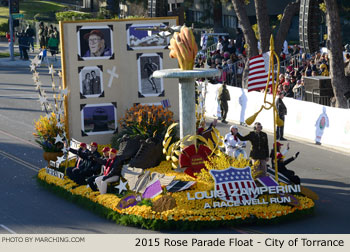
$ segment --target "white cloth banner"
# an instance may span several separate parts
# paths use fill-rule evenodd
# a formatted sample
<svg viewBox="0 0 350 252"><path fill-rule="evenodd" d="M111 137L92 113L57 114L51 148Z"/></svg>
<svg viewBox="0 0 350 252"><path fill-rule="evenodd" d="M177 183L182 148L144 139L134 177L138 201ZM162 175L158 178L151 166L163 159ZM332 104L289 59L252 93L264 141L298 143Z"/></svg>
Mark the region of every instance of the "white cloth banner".
<svg viewBox="0 0 350 252"><path fill-rule="evenodd" d="M285 122L284 133L293 137L299 138L314 142L318 139L323 144L344 148L345 150L350 151L350 109L343 109L324 106L310 102L302 101L285 97L284 102L288 109L288 113L285 117ZM245 122L243 121L258 111L263 103L264 97L264 93L256 92L252 92L248 93L246 89L236 88L238 87L227 86L230 93L231 99L228 103L228 108L227 120L239 122ZM208 84L205 105L207 116L211 116L216 115L217 109L217 91L221 84ZM269 131L273 131L273 119L272 110L263 110L255 120L262 123L263 127ZM272 95L267 96L268 101L272 102Z"/></svg>

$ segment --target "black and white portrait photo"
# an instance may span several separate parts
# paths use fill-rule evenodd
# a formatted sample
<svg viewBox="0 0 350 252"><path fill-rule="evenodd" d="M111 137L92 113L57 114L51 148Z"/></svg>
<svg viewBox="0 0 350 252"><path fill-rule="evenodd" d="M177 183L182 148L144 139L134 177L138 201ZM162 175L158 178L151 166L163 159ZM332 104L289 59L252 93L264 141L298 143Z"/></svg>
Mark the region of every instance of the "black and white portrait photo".
<svg viewBox="0 0 350 252"><path fill-rule="evenodd" d="M116 103L105 103L103 104L86 104L88 105L82 104L81 107L81 119L82 135L85 136L90 135L115 133L117 129L117 107Z"/></svg>
<svg viewBox="0 0 350 252"><path fill-rule="evenodd" d="M80 89L80 97L82 98L103 97L104 97L103 80L103 66L97 65L99 66L93 66L79 67L78 69L79 73Z"/></svg>
<svg viewBox="0 0 350 252"><path fill-rule="evenodd" d="M164 96L164 92L163 79L161 78L153 78L153 74L156 70L160 70L163 68L162 63L163 53L148 53L140 54L142 53L138 54L137 53L138 69L139 95L139 97L158 96Z"/></svg>
<svg viewBox="0 0 350 252"><path fill-rule="evenodd" d="M83 60L106 59L112 59L114 55L113 46L113 38L112 34L113 30L113 26L77 26L78 46L78 60Z"/></svg>

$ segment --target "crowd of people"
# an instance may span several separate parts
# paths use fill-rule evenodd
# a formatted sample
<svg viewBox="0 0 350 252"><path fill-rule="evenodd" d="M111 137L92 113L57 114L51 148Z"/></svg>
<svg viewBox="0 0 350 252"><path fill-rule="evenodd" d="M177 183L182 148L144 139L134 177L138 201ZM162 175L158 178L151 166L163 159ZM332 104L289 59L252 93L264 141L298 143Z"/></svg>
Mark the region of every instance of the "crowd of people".
<svg viewBox="0 0 350 252"><path fill-rule="evenodd" d="M296 44L289 47L287 41L285 41L280 55L281 69L277 93L285 92L285 96L301 100L305 100L305 93L304 78L315 76L329 76L329 62L328 53L325 48L316 53L310 55L306 53ZM239 28L236 40L231 39L227 36L218 38L218 41L214 50L208 53L199 53L196 59L195 67L204 68L215 68L221 70L221 76L213 78L209 79L212 84L223 83L233 86L242 87L242 74L247 62L244 37L241 30ZM346 64L350 62L350 46L346 45L344 51L344 61Z"/></svg>
<svg viewBox="0 0 350 252"><path fill-rule="evenodd" d="M43 22L39 23L38 37L40 48L40 50L48 49L56 61L56 54L58 54L59 49L59 32L57 28L52 25L48 26L44 26ZM20 57L20 59L25 60L29 60L28 52L30 51L34 52L35 36L35 30L29 24L26 28L16 32L14 36L14 40L16 35L18 42ZM10 43L10 37L9 33L6 33L6 37Z"/></svg>

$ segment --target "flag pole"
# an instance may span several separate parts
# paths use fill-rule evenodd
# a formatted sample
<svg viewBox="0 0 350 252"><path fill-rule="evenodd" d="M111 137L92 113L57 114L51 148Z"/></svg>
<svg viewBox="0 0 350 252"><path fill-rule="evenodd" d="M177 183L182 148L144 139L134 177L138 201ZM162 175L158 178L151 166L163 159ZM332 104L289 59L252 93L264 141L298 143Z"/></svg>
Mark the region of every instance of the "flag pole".
<svg viewBox="0 0 350 252"><path fill-rule="evenodd" d="M274 155L275 175L275 179L277 183L278 181L278 170L277 151L276 130L278 118L276 104L275 99L276 101L277 89L279 81L280 63L279 57L278 56L274 50L274 42L273 35L271 35L270 42L270 63L269 70L272 74L272 85L273 103L272 108L273 106L273 116L274 124L273 122L274 134ZM274 57L276 58L277 62L277 71L276 82L274 76L275 72L274 65Z"/></svg>

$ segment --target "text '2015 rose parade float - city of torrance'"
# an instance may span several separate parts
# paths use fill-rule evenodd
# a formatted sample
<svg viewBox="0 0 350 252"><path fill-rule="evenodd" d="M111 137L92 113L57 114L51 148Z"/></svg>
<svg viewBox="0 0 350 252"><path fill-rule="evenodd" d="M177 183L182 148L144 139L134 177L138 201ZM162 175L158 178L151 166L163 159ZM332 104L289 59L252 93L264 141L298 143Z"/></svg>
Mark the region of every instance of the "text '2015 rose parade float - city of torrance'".
<svg viewBox="0 0 350 252"><path fill-rule="evenodd" d="M40 63L37 58L32 61L31 68L40 99L41 106L47 113L35 123L37 142L43 147L46 157L55 152L56 157L48 158L48 166L38 173L38 182L53 191L109 218L120 224L138 226L150 229L176 229L180 230L229 226L245 223L268 223L312 214L317 195L307 188L301 185L299 177L285 167L278 142L274 141L273 162L272 168L266 166L265 158L247 158L245 154L227 155L223 149L226 143L216 126L215 121L206 129L204 105L206 82L194 80L217 75L217 70L192 69L198 49L191 27L173 25L175 20L150 19L146 20L107 20L98 23L90 22L88 26L80 21L60 23L62 38L71 31L77 31L78 53L76 48L63 39L62 70L57 73L51 65L50 70L55 104L50 104L36 69ZM122 66L120 57L126 57L139 71L139 84L135 83L136 97L132 105L127 105L134 98L126 99L112 90L123 87L121 81L128 73L121 71ZM258 122L249 136L242 136L236 131L232 137L251 141L253 153L256 142L265 144L262 149L268 152L267 138ZM82 51L87 50L92 42L100 42L104 47L97 51L105 52L108 47L108 54L86 56ZM114 53L123 39L113 33L122 27L125 32L127 46L121 47L120 55ZM252 124L261 109L277 108L265 99L262 108L252 117L246 120L247 124ZM170 58L177 58L180 69L169 69L163 70L163 66L174 66ZM178 78L180 83L173 93L167 90L174 87L168 78ZM87 93L89 82L99 86L95 93ZM175 122L178 115L170 110L179 101L179 124ZM73 63L67 55L78 54L78 61ZM81 79L81 86L77 88L69 82ZM275 124L281 127L281 120L275 115ZM274 71L270 65L270 74L274 80ZM89 44L83 44L83 38L89 39ZM156 53L146 53L151 49L160 51ZM94 80L86 71L94 72ZM270 63L274 55L272 45ZM102 83L109 77L109 85ZM105 143L104 139L110 139L110 144ZM59 84L54 83L58 76ZM90 67L95 60L96 66ZM170 54L163 53L170 49Z"/></svg>

